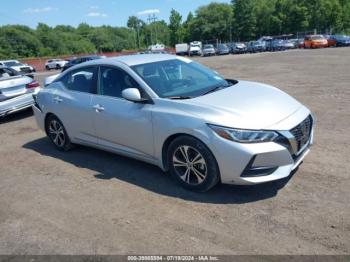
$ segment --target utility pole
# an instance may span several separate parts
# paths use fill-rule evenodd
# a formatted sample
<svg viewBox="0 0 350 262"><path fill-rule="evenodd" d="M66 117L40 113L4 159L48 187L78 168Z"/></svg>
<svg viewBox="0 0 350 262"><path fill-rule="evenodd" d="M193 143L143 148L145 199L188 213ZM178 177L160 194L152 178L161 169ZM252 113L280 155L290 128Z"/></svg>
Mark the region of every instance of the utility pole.
<svg viewBox="0 0 350 262"><path fill-rule="evenodd" d="M138 47L138 51L140 48L140 36L139 32L140 22L138 19L137 24L137 33Z"/></svg>
<svg viewBox="0 0 350 262"><path fill-rule="evenodd" d="M149 24L149 25L154 24L155 24L155 30L156 44L158 40L157 37L157 28L155 23L157 20L157 18L155 14L153 13L154 14L150 14L147 19L147 20ZM153 28L151 28L151 45L153 45Z"/></svg>

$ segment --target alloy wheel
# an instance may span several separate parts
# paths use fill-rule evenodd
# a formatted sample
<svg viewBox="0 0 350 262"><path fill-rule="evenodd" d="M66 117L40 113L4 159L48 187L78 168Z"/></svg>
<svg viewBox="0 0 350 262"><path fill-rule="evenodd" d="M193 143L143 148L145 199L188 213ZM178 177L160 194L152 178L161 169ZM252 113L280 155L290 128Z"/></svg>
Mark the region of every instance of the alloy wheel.
<svg viewBox="0 0 350 262"><path fill-rule="evenodd" d="M50 122L49 127L49 135L54 144L59 147L63 147L65 143L66 138L65 137L64 129L61 123L58 121L54 119Z"/></svg>
<svg viewBox="0 0 350 262"><path fill-rule="evenodd" d="M178 176L186 183L190 185L198 185L202 183L205 179L207 175L207 165L205 160L201 153L193 147L189 146L182 145L177 148L174 152L173 156L172 161L173 166Z"/></svg>

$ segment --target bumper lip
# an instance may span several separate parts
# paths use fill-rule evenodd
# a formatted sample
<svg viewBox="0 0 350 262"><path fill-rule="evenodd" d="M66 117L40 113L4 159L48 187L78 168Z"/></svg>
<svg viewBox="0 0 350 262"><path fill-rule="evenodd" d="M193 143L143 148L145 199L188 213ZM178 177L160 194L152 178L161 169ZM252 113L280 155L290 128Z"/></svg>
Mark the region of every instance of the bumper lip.
<svg viewBox="0 0 350 262"><path fill-rule="evenodd" d="M34 102L30 102L30 103L23 104L15 106L12 107L4 110L0 111L0 117L3 117L14 113L19 111L24 110L28 108L32 107L33 103Z"/></svg>
<svg viewBox="0 0 350 262"><path fill-rule="evenodd" d="M295 170L301 165L303 161L310 151L310 148L308 148L303 152L302 152L298 159L296 161L289 165L283 166L278 167L274 172L270 174L265 176L247 177L240 177L240 182L237 184L246 185L253 185L258 184L275 181L278 180L289 177L292 173Z"/></svg>
<svg viewBox="0 0 350 262"><path fill-rule="evenodd" d="M32 96L34 92L33 93L29 93L12 98L4 101L0 102L0 117L4 117L10 114L29 108L34 104L34 100Z"/></svg>

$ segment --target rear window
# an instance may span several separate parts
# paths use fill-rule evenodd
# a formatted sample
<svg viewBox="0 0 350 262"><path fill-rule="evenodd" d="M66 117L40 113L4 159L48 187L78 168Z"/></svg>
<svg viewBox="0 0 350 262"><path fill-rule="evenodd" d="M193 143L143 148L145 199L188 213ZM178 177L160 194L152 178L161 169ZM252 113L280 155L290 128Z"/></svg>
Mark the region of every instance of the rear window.
<svg viewBox="0 0 350 262"><path fill-rule="evenodd" d="M19 74L16 73L16 71L6 68L0 68L0 78L4 78L11 77Z"/></svg>
<svg viewBox="0 0 350 262"><path fill-rule="evenodd" d="M97 68L95 67L84 67L86 68L82 68L74 70L68 73L57 81L61 81L66 88L72 91L76 91L86 93L95 93L96 85L96 78Z"/></svg>
<svg viewBox="0 0 350 262"><path fill-rule="evenodd" d="M5 62L4 65L8 67L17 66L22 66L22 64L16 61L12 61L8 62Z"/></svg>
<svg viewBox="0 0 350 262"><path fill-rule="evenodd" d="M314 40L321 40L326 39L322 36L318 36L320 35L316 36L312 36L311 39Z"/></svg>

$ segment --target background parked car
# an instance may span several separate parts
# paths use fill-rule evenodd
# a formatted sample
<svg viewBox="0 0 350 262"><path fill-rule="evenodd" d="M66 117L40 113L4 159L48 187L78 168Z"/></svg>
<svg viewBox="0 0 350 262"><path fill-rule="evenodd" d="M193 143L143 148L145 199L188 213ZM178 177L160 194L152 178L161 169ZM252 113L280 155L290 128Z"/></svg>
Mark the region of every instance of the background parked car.
<svg viewBox="0 0 350 262"><path fill-rule="evenodd" d="M328 45L328 47L336 47L336 41L332 35L325 35L323 36L327 39Z"/></svg>
<svg viewBox="0 0 350 262"><path fill-rule="evenodd" d="M176 55L187 55L189 50L189 45L186 43L180 43L182 44L177 44L175 45L175 49Z"/></svg>
<svg viewBox="0 0 350 262"><path fill-rule="evenodd" d="M219 44L217 47L216 53L218 54L216 55L226 55L230 53L230 51L227 45L225 44Z"/></svg>
<svg viewBox="0 0 350 262"><path fill-rule="evenodd" d="M304 43L304 39L298 39L298 43L297 41L298 45L298 48L304 48L305 47Z"/></svg>
<svg viewBox="0 0 350 262"><path fill-rule="evenodd" d="M284 49L285 50L292 49L296 48L295 43L291 40L284 40L282 41L282 45Z"/></svg>
<svg viewBox="0 0 350 262"><path fill-rule="evenodd" d="M36 72L35 68L27 64L24 64L20 62L17 60L6 60L4 61L0 61L0 66L7 67L11 68L17 71L22 73L27 74L31 73Z"/></svg>
<svg viewBox="0 0 350 262"><path fill-rule="evenodd" d="M60 69L64 67L68 62L68 61L61 59L50 59L52 60L48 60L45 64L46 71L47 70L56 69Z"/></svg>
<svg viewBox="0 0 350 262"><path fill-rule="evenodd" d="M236 43L232 43L230 46L230 52L233 54L242 54L247 52L247 47L244 43L238 42Z"/></svg>
<svg viewBox="0 0 350 262"><path fill-rule="evenodd" d="M252 41L254 42L249 42L248 47L248 52L253 53L259 52L263 52L266 51L266 41Z"/></svg>
<svg viewBox="0 0 350 262"><path fill-rule="evenodd" d="M288 40L293 44L294 47L292 48L299 48L299 39L292 39Z"/></svg>
<svg viewBox="0 0 350 262"><path fill-rule="evenodd" d="M198 41L194 41L190 43L189 50L189 56L197 55L201 56L202 54L202 42Z"/></svg>
<svg viewBox="0 0 350 262"><path fill-rule="evenodd" d="M265 41L266 45L266 51L274 52L276 51L280 51L284 50L283 41L284 40L276 39L271 39L267 41Z"/></svg>
<svg viewBox="0 0 350 262"><path fill-rule="evenodd" d="M328 41L329 45L340 47L345 46L350 46L350 37L345 35L333 35L329 37Z"/></svg>
<svg viewBox="0 0 350 262"><path fill-rule="evenodd" d="M326 38L322 35L306 35L304 41L304 47L307 48L319 48L328 47L328 42Z"/></svg>
<svg viewBox="0 0 350 262"><path fill-rule="evenodd" d="M211 44L207 44L203 46L202 52L203 56L214 56L216 55L216 51L213 45Z"/></svg>
<svg viewBox="0 0 350 262"><path fill-rule="evenodd" d="M33 98L33 94L39 91L40 86L38 82L27 76L21 74L12 68L0 66L0 117L31 107L34 102Z"/></svg>
<svg viewBox="0 0 350 262"><path fill-rule="evenodd" d="M72 59L65 64L62 69L62 72L75 65L80 64L84 62L105 58L105 56L94 55L92 56L85 56Z"/></svg>

